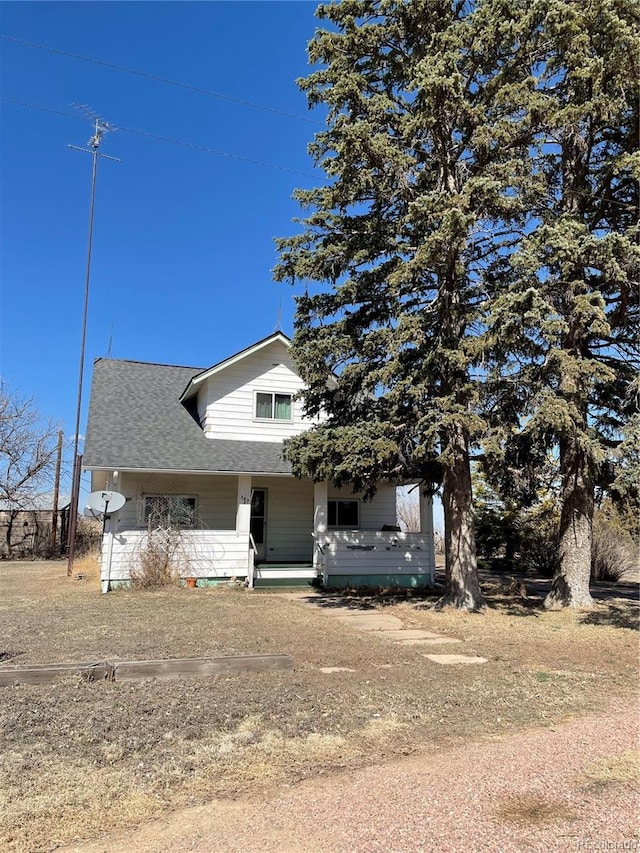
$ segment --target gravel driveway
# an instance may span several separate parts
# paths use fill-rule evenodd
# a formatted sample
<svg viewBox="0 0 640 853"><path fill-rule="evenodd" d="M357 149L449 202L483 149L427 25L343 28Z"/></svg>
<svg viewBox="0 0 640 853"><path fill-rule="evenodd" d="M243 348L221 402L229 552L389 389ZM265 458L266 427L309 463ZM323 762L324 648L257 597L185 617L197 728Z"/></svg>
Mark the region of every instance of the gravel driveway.
<svg viewBox="0 0 640 853"><path fill-rule="evenodd" d="M430 851L486 851L490 853L561 850L640 850L636 827L640 803L638 792L638 709L636 705L550 727L350 772L303 782L267 800L218 801L209 805L181 811L125 835L105 836L100 842L64 848L69 853L187 853L265 853L426 853Z"/></svg>

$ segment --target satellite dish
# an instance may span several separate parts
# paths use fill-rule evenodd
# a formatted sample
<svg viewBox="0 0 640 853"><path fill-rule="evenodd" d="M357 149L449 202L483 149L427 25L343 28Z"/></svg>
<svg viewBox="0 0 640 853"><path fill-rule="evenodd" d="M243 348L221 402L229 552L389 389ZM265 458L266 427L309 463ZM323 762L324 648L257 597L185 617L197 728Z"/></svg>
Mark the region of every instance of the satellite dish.
<svg viewBox="0 0 640 853"><path fill-rule="evenodd" d="M117 492L104 490L92 492L88 497L87 503L92 509L100 513L112 513L116 512L124 506L126 501L125 496Z"/></svg>

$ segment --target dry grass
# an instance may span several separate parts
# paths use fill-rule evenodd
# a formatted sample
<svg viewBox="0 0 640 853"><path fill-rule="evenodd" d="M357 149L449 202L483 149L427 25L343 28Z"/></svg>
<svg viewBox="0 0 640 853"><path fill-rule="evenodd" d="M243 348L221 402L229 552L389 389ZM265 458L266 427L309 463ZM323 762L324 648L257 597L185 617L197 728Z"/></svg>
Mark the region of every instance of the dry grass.
<svg viewBox="0 0 640 853"><path fill-rule="evenodd" d="M166 809L241 794L257 795L306 777L380 761L415 751L437 751L450 744L495 737L606 707L615 696L633 696L637 682L637 641L635 604L618 601L599 608L600 622L588 622L581 613L551 613L498 587L485 589L495 607L482 614L434 613L422 599L350 600L350 608L380 607L400 617L406 626L437 631L463 640L456 650L490 659L482 668L433 667L423 656L422 646L396 646L380 635L358 631L276 595L234 589L130 591L99 595L94 581L66 579L64 565L31 563L0 566L0 616L3 626L0 659L13 663L199 656L227 654L286 653L294 658L294 672L255 673L171 682L89 683L70 679L45 687L5 687L0 694L0 848L12 851L46 851L57 843L95 835L108 812L110 830L133 825ZM348 667L356 672L320 673L325 666Z"/></svg>
<svg viewBox="0 0 640 853"><path fill-rule="evenodd" d="M72 571L74 576L81 580L100 581L101 554L99 549L93 549L74 559L73 567Z"/></svg>
<svg viewBox="0 0 640 853"><path fill-rule="evenodd" d="M495 815L498 820L523 826L532 826L574 819L576 815L566 803L559 801L552 801L546 798L532 794L523 794L518 796L508 798L495 810Z"/></svg>
<svg viewBox="0 0 640 853"><path fill-rule="evenodd" d="M636 750L629 750L619 755L597 761L585 769L577 781L588 787L603 788L616 784L635 783L640 779L640 752Z"/></svg>

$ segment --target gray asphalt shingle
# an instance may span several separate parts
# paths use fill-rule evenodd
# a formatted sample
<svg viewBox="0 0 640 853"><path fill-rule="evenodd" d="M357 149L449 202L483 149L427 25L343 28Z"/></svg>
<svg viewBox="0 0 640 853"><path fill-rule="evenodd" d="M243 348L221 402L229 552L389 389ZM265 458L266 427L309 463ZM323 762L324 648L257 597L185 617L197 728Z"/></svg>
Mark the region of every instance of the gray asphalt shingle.
<svg viewBox="0 0 640 853"><path fill-rule="evenodd" d="M98 359L94 364L87 431L82 467L91 468L226 472L233 473L290 473L290 466L281 458L281 444L277 442L233 441L206 438L199 425L179 399L191 379L203 369L120 360Z"/></svg>

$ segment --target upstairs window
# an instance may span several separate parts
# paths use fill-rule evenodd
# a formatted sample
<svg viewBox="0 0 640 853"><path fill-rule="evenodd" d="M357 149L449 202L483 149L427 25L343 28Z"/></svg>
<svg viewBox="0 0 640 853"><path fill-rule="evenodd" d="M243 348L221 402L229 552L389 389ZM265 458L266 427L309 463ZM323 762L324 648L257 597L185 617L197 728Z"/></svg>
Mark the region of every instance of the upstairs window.
<svg viewBox="0 0 640 853"><path fill-rule="evenodd" d="M329 499L327 503L327 516L328 527L333 528L359 529L359 500L345 500Z"/></svg>
<svg viewBox="0 0 640 853"><path fill-rule="evenodd" d="M195 496L177 495L144 495L144 526L153 529L159 527L188 528L196 528L196 500Z"/></svg>
<svg viewBox="0 0 640 853"><path fill-rule="evenodd" d="M255 415L256 419L265 420L292 421L292 395L267 392L257 392L255 399Z"/></svg>

